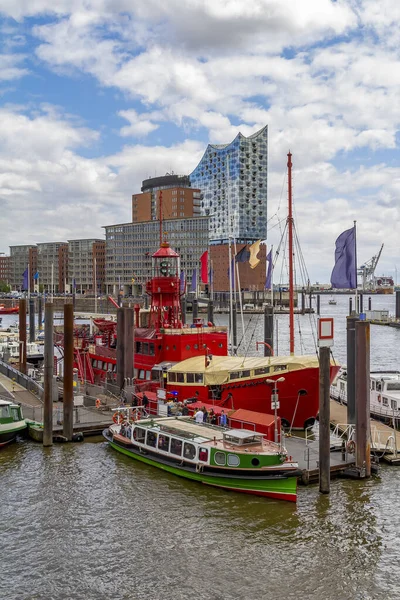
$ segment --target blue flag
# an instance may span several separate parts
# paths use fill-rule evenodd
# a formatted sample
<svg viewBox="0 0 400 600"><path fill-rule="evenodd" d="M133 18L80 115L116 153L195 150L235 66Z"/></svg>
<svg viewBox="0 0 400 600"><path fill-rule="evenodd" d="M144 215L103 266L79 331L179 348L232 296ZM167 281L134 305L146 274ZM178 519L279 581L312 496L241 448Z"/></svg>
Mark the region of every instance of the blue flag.
<svg viewBox="0 0 400 600"><path fill-rule="evenodd" d="M250 252L247 248L247 246L245 246L236 254L235 259L236 262L244 262L242 263L248 262L248 261L250 258Z"/></svg>
<svg viewBox="0 0 400 600"><path fill-rule="evenodd" d="M356 262L355 226L350 229L343 232L336 240L335 259L335 264L331 276L331 282L332 288L341 289L357 289Z"/></svg>
<svg viewBox="0 0 400 600"><path fill-rule="evenodd" d="M181 294L185 293L186 287L186 282L185 273L182 269L180 275L180 292Z"/></svg>
<svg viewBox="0 0 400 600"><path fill-rule="evenodd" d="M26 268L22 276L23 277L22 284L22 290L28 290L28 268Z"/></svg>
<svg viewBox="0 0 400 600"><path fill-rule="evenodd" d="M33 277L34 280L37 281L39 277L39 272L36 272Z"/></svg>
<svg viewBox="0 0 400 600"><path fill-rule="evenodd" d="M192 291L197 291L197 271L195 268L192 275L191 290Z"/></svg>
<svg viewBox="0 0 400 600"><path fill-rule="evenodd" d="M268 290L272 289L272 273L273 269L272 258L272 249L271 249L266 258L267 270L266 274L266 278L265 289L269 289Z"/></svg>

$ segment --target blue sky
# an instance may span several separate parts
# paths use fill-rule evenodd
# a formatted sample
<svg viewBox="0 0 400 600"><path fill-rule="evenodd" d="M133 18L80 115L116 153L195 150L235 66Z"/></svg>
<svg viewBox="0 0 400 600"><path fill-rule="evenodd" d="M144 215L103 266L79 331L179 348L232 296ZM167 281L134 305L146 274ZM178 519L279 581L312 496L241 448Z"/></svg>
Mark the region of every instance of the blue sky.
<svg viewBox="0 0 400 600"><path fill-rule="evenodd" d="M269 149L268 214L270 221L269 243L278 244L278 220L286 218L285 177L287 151L292 150L297 226L311 281L328 281L332 266L335 238L357 219L359 264L368 259L385 243L378 272L393 275L396 267L400 270L398 234L400 178L399 164L400 6L395 0L298 0L294 3L283 3L279 0L180 0L1 0L0 11L0 251L8 251L8 245L102 235L102 225L130 220L130 196L139 190L142 179L170 171L188 174L196 165L208 143L228 143L240 131L246 136L269 124Z"/></svg>

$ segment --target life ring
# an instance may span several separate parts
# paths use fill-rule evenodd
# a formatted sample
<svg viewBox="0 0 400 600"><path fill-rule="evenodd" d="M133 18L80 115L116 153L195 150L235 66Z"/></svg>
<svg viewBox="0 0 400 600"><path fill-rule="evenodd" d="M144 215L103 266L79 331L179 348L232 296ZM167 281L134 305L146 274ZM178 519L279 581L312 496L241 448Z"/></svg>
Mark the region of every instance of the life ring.
<svg viewBox="0 0 400 600"><path fill-rule="evenodd" d="M378 402L381 403L381 396L379 393L378 398Z"/></svg>
<svg viewBox="0 0 400 600"><path fill-rule="evenodd" d="M135 409L131 411L130 418L133 422L134 422L140 419L140 414L138 409L136 407Z"/></svg>
<svg viewBox="0 0 400 600"><path fill-rule="evenodd" d="M101 403L100 399L96 399L96 408L99 409L101 405Z"/></svg>
<svg viewBox="0 0 400 600"><path fill-rule="evenodd" d="M125 415L119 411L118 411L114 413L112 419L115 424L121 424L124 419Z"/></svg>
<svg viewBox="0 0 400 600"><path fill-rule="evenodd" d="M354 454L356 446L355 441L353 440L349 440L347 443L347 451L352 454Z"/></svg>

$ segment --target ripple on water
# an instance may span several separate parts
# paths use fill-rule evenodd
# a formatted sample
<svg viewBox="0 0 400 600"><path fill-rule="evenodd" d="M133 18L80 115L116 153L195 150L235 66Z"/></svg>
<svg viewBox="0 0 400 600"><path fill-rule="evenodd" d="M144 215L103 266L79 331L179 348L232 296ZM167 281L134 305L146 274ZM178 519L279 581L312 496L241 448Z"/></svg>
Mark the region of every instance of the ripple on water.
<svg viewBox="0 0 400 600"><path fill-rule="evenodd" d="M2 565L0 572L0 589L7 591L6 600L89 600L122 599L171 600L194 598L201 600L322 598L332 600L396 598L398 578L394 565L398 564L400 523L395 504L400 475L395 469L383 469L381 480L373 479L367 482L334 481L330 496L320 496L316 487L300 488L298 506L223 492L174 477L115 453L103 443L54 446L45 450L35 444L20 442L0 453L0 503L4 527L0 542Z"/></svg>

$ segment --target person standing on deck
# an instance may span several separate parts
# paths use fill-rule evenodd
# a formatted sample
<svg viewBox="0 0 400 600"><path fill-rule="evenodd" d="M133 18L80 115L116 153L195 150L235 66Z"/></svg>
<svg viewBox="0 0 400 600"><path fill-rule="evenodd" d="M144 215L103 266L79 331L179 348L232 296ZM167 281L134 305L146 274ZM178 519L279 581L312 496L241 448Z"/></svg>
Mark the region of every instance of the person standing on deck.
<svg viewBox="0 0 400 600"><path fill-rule="evenodd" d="M204 415L203 411L200 409L196 412L195 417L196 424L197 423L203 423Z"/></svg>

